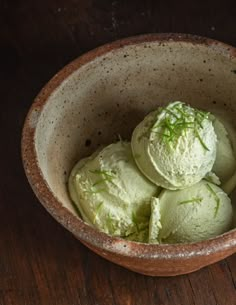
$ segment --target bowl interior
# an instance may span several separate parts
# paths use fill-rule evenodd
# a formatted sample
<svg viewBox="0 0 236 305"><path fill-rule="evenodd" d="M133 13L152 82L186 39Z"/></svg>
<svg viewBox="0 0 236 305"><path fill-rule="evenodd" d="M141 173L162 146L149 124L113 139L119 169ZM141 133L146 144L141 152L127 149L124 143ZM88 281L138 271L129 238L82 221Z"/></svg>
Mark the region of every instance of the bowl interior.
<svg viewBox="0 0 236 305"><path fill-rule="evenodd" d="M130 139L132 131L139 121L150 111L171 101L179 100L203 109L224 112L228 119L234 123L234 119L236 108L236 62L229 54L223 45L208 45L179 41L166 41L165 43L155 42L147 42L125 46L109 51L102 55L96 56L90 61L78 68L53 90L41 112L36 128L35 139L37 157L43 176L51 190L65 208L75 213L68 196L66 183L71 169L77 160L92 153L99 145L111 143L120 136L125 139ZM33 120L36 109L30 114Z"/></svg>

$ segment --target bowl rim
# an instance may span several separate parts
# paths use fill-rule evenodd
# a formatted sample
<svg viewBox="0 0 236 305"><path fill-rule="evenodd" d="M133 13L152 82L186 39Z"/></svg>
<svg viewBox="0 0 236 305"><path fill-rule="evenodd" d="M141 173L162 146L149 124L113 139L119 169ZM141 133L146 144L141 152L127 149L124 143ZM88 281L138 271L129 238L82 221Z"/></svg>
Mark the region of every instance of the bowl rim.
<svg viewBox="0 0 236 305"><path fill-rule="evenodd" d="M116 255L127 256L132 258L149 259L171 259L176 260L183 259L188 259L192 257L200 257L226 251L228 256L236 251L236 228L214 238L198 242L182 244L165 244L157 245L141 243L125 240L121 238L108 235L85 223L84 221L73 214L59 201L50 189L43 175L38 163L35 145L35 133L40 115L51 94L59 87L62 82L74 72L86 64L103 55L130 45L148 44L153 42L163 44L177 42L185 42L192 45L200 45L209 47L214 51L232 59L236 58L236 48L222 42L208 38L190 34L168 33L154 33L124 38L101 46L90 51L80 56L65 66L44 86L36 97L27 114L23 127L21 143L21 152L24 169L28 180L34 192L39 200L46 209L55 219L80 240L86 244L91 245L103 251L107 251Z"/></svg>

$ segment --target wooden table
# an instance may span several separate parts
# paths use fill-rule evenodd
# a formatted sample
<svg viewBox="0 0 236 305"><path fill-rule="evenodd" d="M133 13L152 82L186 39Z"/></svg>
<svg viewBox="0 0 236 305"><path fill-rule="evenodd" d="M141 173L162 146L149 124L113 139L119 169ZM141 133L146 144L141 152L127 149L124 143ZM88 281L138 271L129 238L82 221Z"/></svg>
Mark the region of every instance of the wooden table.
<svg viewBox="0 0 236 305"><path fill-rule="evenodd" d="M79 55L99 45L122 37L149 32L184 32L212 37L236 46L236 9L233 1L224 1L224 6L218 1L205 1L205 5L195 1L183 1L183 6L177 1L173 4L169 1L156 1L66 0L16 1L0 0L0 52L1 102L0 125L1 136L0 157L1 172L0 191L0 305L35 305L39 304L98 305L150 305L154 304L173 305L236 305L236 255L192 274L170 278L152 278L130 272L99 257L87 249L68 232L59 225L44 209L35 197L26 180L21 163L20 150L21 130L26 113L34 97L45 83L63 66Z"/></svg>

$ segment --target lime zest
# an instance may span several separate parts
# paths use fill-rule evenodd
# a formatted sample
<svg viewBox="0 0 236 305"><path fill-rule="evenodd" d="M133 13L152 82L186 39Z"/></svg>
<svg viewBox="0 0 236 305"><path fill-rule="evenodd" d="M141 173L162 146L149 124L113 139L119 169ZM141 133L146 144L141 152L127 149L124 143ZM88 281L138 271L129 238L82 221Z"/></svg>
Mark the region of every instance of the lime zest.
<svg viewBox="0 0 236 305"><path fill-rule="evenodd" d="M106 218L106 224L110 231L110 232L114 233L115 229L114 220L113 221L111 213L109 213Z"/></svg>
<svg viewBox="0 0 236 305"><path fill-rule="evenodd" d="M179 205L191 203L201 203L203 199L204 198L198 197L194 198L193 198L189 200L185 200L178 203Z"/></svg>
<svg viewBox="0 0 236 305"><path fill-rule="evenodd" d="M195 118L197 123L201 128L202 130L203 128L202 121L200 120L198 119L200 118L195 117L197 118Z"/></svg>
<svg viewBox="0 0 236 305"><path fill-rule="evenodd" d="M186 113L179 108L179 105L181 104L177 104L174 108L176 110L180 113L181 116L186 117L187 117L187 113Z"/></svg>
<svg viewBox="0 0 236 305"><path fill-rule="evenodd" d="M104 204L102 200L98 205L95 211L95 214L93 220L93 222L94 224L99 213L100 212L103 205Z"/></svg>
<svg viewBox="0 0 236 305"><path fill-rule="evenodd" d="M114 179L114 177L112 178L107 177L107 178L102 179L95 182L92 186L94 186L98 185L107 181L108 182L112 182L112 179Z"/></svg>
<svg viewBox="0 0 236 305"><path fill-rule="evenodd" d="M188 106L180 102L172 107L177 113L176 113L167 107L163 109L159 112L164 114L164 116L161 120L161 122L155 122L151 128L151 132L162 135L162 140L166 142L170 147L170 144L177 141L179 137L183 135L189 129L193 129L195 135L204 149L209 151L208 147L204 142L202 138L201 138L197 129L199 128L203 129L203 121L208 118L209 113L196 109L192 109Z"/></svg>
<svg viewBox="0 0 236 305"><path fill-rule="evenodd" d="M197 114L198 114L204 118L204 119L207 118L208 120L208 116L210 115L210 112L206 112L201 110L196 109Z"/></svg>
<svg viewBox="0 0 236 305"><path fill-rule="evenodd" d="M195 131L194 129L195 135L198 139L201 144L205 150L209 151L209 149L203 141L198 132L196 128Z"/></svg>
<svg viewBox="0 0 236 305"><path fill-rule="evenodd" d="M92 187L94 187L103 183L108 182L113 183L111 184L115 185L113 181L112 181L115 177L116 171L114 170L109 171L96 169L94 170L88 170L92 173L97 175L101 175L102 179L98 180L94 183L93 183ZM88 191L88 192L93 193L97 193L102 191L106 191L105 189L101 189L101 190Z"/></svg>
<svg viewBox="0 0 236 305"><path fill-rule="evenodd" d="M108 180L106 179L102 179L100 180L99 180L94 183L93 184L92 186L94 187L95 186L105 182L106 181Z"/></svg>
<svg viewBox="0 0 236 305"><path fill-rule="evenodd" d="M175 113L167 108L164 110L169 114L173 116L178 120L179 118Z"/></svg>
<svg viewBox="0 0 236 305"><path fill-rule="evenodd" d="M214 219L216 217L219 209L220 203L220 199L217 194L210 185L210 184L207 183L206 186L209 191L213 196L216 203L215 211L214 215Z"/></svg>
<svg viewBox="0 0 236 305"><path fill-rule="evenodd" d="M155 131L153 131L153 133L162 135L164 137L170 138L170 135L168 134L163 133Z"/></svg>
<svg viewBox="0 0 236 305"><path fill-rule="evenodd" d="M114 176L110 174L110 171L104 170L101 170L98 169L94 170L89 170L91 173L100 175L104 175L108 177L114 178ZM113 174L117 174L116 173L115 171L111 171Z"/></svg>

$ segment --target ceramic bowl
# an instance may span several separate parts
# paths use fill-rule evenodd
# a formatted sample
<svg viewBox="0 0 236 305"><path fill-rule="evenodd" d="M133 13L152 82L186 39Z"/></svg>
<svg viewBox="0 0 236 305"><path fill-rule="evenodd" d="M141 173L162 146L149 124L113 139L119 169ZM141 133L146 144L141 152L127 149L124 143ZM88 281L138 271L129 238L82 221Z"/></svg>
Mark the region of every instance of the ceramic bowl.
<svg viewBox="0 0 236 305"><path fill-rule="evenodd" d="M134 128L148 112L171 101L180 100L197 107L210 110L223 111L229 119L234 119L236 110L236 49L220 42L205 38L188 35L170 34L153 34L123 39L100 47L80 57L65 67L49 81L36 98L29 112L24 125L22 141L22 155L25 171L32 188L39 200L52 216L84 244L102 257L139 273L155 276L170 276L188 273L218 261L236 252L236 230L232 230L224 234L206 241L196 243L168 245L150 245L133 242L109 236L88 225L76 215L67 193L67 180L73 166L80 158L90 155L99 145L110 143L117 139L119 133L123 139L129 139ZM236 197L231 200L236 203Z"/></svg>

